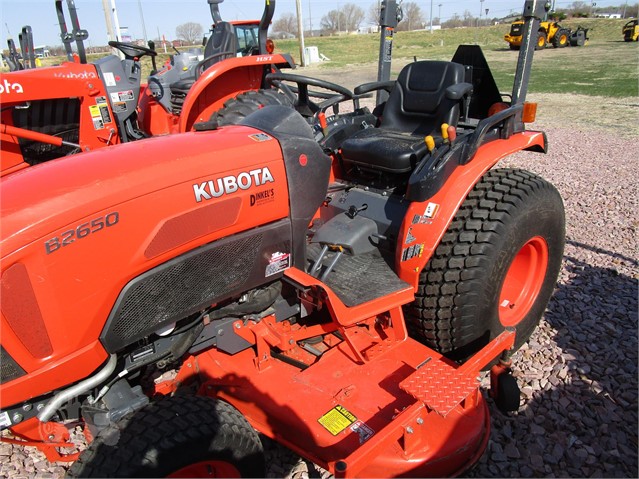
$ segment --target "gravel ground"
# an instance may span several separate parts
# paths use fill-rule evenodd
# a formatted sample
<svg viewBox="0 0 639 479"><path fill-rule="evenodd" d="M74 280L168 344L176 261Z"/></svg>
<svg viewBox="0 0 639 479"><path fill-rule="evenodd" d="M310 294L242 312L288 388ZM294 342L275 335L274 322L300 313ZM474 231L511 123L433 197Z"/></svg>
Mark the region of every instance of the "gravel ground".
<svg viewBox="0 0 639 479"><path fill-rule="evenodd" d="M514 363L523 398L520 411L509 415L501 414L489 400L492 417L492 433L487 451L469 475L477 477L638 477L638 357L638 294L637 229L639 225L636 173L639 166L638 102L636 98L610 101L608 105L619 105L598 117L586 112L597 99L580 102L558 95L543 95L546 108L556 101L570 106L570 111L542 110L537 127L546 130L550 145L549 154L520 153L502 162L502 166L522 167L539 174L554 184L563 195L567 217L567 241L563 265L555 294L540 325L527 344L515 354ZM46 464L43 455L34 449L0 444L0 478L62 478L65 470L63 464ZM323 477L327 475L280 446L268 443L269 477ZM614 119L633 118L634 123L620 133Z"/></svg>

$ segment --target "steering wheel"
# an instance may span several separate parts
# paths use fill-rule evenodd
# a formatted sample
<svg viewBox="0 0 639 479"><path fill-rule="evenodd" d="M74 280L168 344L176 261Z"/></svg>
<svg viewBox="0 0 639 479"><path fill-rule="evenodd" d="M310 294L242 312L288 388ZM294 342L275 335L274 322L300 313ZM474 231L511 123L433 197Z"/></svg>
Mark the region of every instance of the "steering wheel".
<svg viewBox="0 0 639 479"><path fill-rule="evenodd" d="M122 42L116 41L109 41L108 44L110 46L117 49L122 52L127 60L131 60L138 59L146 55L153 57L157 56L157 52L148 48L129 43Z"/></svg>
<svg viewBox="0 0 639 479"><path fill-rule="evenodd" d="M294 102L296 102L296 107L302 115L313 116L340 102L348 100L352 100L355 104L355 108L359 108L359 97L343 86L327 81L319 79L295 74L291 74L279 72L275 72L266 75L266 81L271 84L283 90L286 95ZM309 95L308 86L313 86L337 93L337 95L333 95L320 92L311 92ZM297 84L297 97L289 86L283 83L285 81L293 82ZM318 104L310 100L311 96L318 98L323 98L326 100Z"/></svg>

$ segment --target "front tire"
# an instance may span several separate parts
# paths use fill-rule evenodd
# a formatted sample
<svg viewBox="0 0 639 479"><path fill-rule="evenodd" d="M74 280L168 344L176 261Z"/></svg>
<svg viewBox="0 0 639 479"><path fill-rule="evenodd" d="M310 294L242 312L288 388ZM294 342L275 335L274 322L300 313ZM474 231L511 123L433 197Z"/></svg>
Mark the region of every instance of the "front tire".
<svg viewBox="0 0 639 479"><path fill-rule="evenodd" d="M528 338L537 325L553 292L563 256L565 225L563 202L558 192L550 183L527 171L512 169L497 169L488 172L475 186L463 203L421 275L415 301L406 310L406 322L412 337L452 359L461 361L473 354L508 327L516 329L516 348L520 347Z"/></svg>
<svg viewBox="0 0 639 479"><path fill-rule="evenodd" d="M545 48L547 44L547 36L545 32L543 31L539 31L538 33L537 42L535 48L535 50L541 50Z"/></svg>
<svg viewBox="0 0 639 479"><path fill-rule="evenodd" d="M157 401L102 431L69 470L69 477L265 477L264 453L259 436L237 409L225 402L197 396L176 396Z"/></svg>

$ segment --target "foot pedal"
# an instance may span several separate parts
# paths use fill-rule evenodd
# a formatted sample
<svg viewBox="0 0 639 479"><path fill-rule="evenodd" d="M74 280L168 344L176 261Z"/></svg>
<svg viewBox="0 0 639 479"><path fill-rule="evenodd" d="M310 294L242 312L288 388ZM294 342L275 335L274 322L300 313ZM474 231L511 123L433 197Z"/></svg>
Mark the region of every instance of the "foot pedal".
<svg viewBox="0 0 639 479"><path fill-rule="evenodd" d="M440 360L431 360L400 383L398 387L423 403L428 407L444 417L479 387L479 381L476 373L461 372L456 368Z"/></svg>

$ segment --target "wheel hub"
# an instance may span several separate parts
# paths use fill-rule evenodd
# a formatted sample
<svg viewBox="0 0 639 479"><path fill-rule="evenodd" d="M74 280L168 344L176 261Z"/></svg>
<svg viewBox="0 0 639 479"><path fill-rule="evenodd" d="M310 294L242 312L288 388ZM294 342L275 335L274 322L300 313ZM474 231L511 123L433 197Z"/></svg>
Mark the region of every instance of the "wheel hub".
<svg viewBox="0 0 639 479"><path fill-rule="evenodd" d="M526 242L513 259L506 274L499 297L499 320L504 327L515 326L525 318L535 301L541 289L545 276L548 264L548 247L546 241L539 235Z"/></svg>

